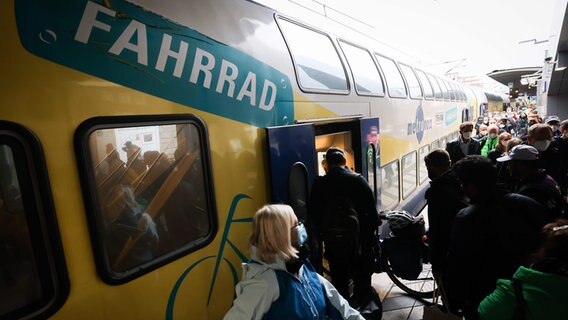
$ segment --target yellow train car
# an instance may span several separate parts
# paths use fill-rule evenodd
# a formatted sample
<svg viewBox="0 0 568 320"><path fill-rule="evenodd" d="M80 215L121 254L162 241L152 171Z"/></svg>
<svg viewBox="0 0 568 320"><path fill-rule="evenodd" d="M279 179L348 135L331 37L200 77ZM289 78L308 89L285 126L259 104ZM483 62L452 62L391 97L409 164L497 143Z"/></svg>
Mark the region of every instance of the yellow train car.
<svg viewBox="0 0 568 320"><path fill-rule="evenodd" d="M296 16L249 1L53 0L0 1L1 50L0 149L0 319L221 319L231 305L241 263L247 259L250 223L255 210L267 202L290 203L300 218L305 220L310 184L321 171L322 154L332 145L346 149L350 167L370 180L380 209L403 207L416 213L422 209L427 175L422 160L425 154L454 138L468 104L465 86L431 74L393 56L372 39L320 16Z"/></svg>

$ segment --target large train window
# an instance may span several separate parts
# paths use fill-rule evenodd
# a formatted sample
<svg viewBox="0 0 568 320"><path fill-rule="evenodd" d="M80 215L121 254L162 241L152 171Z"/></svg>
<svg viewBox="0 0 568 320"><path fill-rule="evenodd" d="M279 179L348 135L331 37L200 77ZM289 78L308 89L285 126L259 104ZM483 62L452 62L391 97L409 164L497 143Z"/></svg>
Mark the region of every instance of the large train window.
<svg viewBox="0 0 568 320"><path fill-rule="evenodd" d="M0 319L47 318L61 306L67 297L69 290L69 282L61 245L42 152L36 137L20 126L0 120Z"/></svg>
<svg viewBox="0 0 568 320"><path fill-rule="evenodd" d="M368 51L364 49L347 43L341 40L340 43L341 47L346 57L354 78L356 91L360 95L365 95L384 96L384 88L382 80L378 70L372 59L372 57Z"/></svg>
<svg viewBox="0 0 568 320"><path fill-rule="evenodd" d="M429 154L430 150L430 145L426 145L422 147L421 147L418 152L418 162L419 172L418 170L419 178L419 184L421 184L425 182L428 178L428 172L426 166L425 167L424 157Z"/></svg>
<svg viewBox="0 0 568 320"><path fill-rule="evenodd" d="M96 118L85 121L78 129L75 141L82 172L81 178L95 252L98 271L106 282L112 284L123 283L203 246L212 240L216 230L216 219L210 173L209 154L204 124L199 119L190 116L160 117L146 117Z"/></svg>
<svg viewBox="0 0 568 320"><path fill-rule="evenodd" d="M348 84L345 71L343 65L335 48L330 38L325 34L299 25L290 21L283 19L278 19L278 23L283 33L294 62L297 76L301 89L310 92L327 92L348 93Z"/></svg>
<svg viewBox="0 0 568 320"><path fill-rule="evenodd" d="M401 74L394 61L388 58L375 54L375 58L376 57L386 79L387 86L390 97L399 98L407 98L407 93L406 88Z"/></svg>
<svg viewBox="0 0 568 320"><path fill-rule="evenodd" d="M415 70L416 72L423 89L424 93L424 97L427 99L434 99L434 89L433 89L431 84L426 75L423 71L416 69Z"/></svg>
<svg viewBox="0 0 568 320"><path fill-rule="evenodd" d="M440 86L435 77L430 74L427 75L427 76L434 89L435 97L438 100L443 100L443 95L442 90Z"/></svg>
<svg viewBox="0 0 568 320"><path fill-rule="evenodd" d="M381 168L381 203L380 210L385 210L394 208L398 204L400 200L399 187L399 178L400 174L399 167L399 161L395 160Z"/></svg>
<svg viewBox="0 0 568 320"><path fill-rule="evenodd" d="M402 194L404 200L416 189L417 183L417 156L416 151L414 151L402 157Z"/></svg>
<svg viewBox="0 0 568 320"><path fill-rule="evenodd" d="M399 64L403 74L407 82L409 90L410 97L414 99L419 99L423 96L421 87L419 82L414 72L411 67L408 66L403 64Z"/></svg>

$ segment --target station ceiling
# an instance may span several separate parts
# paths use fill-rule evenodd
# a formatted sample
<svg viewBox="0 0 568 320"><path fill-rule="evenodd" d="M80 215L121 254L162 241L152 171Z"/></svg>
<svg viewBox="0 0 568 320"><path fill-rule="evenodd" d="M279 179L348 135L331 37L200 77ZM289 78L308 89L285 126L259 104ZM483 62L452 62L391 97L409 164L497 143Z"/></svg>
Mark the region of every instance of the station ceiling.
<svg viewBox="0 0 568 320"><path fill-rule="evenodd" d="M502 70L495 70L486 75L491 78L509 87L513 90L518 90L518 94L520 95L524 93L527 96L536 96L536 86L531 86L529 89L529 85L525 85L521 84L521 77L529 75L534 74L538 72L543 68L540 67L530 67L526 68L518 68Z"/></svg>

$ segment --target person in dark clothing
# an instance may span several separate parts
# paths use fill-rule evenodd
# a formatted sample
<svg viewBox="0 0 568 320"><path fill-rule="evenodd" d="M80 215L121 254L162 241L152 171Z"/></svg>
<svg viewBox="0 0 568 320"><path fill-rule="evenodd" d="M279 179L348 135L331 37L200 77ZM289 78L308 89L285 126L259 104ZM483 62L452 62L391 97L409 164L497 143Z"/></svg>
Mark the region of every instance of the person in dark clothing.
<svg viewBox="0 0 568 320"><path fill-rule="evenodd" d="M469 156L454 165L454 169L470 200L470 205L459 212L454 221L448 252L447 283L447 295L450 300L450 311L457 314L463 314L466 319L477 319L477 308L481 300L495 289L497 278L510 279L516 269L524 263L526 257L536 248L540 240L540 230L547 222L545 210L537 201L522 195L512 193L496 183L497 176L496 169L489 159L481 156Z"/></svg>
<svg viewBox="0 0 568 320"><path fill-rule="evenodd" d="M546 208L549 215L549 219L553 220L560 217L567 205L561 195L558 185L555 180L548 175L545 170L538 168L538 160L539 154L537 149L528 145L519 145L515 147L506 155L497 159L500 162L507 162L508 169L513 177L518 179L515 192L529 197L539 202Z"/></svg>
<svg viewBox="0 0 568 320"><path fill-rule="evenodd" d="M428 171L428 176L431 180L429 189L426 191L425 196L428 206L428 215L429 227L428 234L430 259L435 277L439 287L446 288L446 282L445 271L447 264L447 254L453 222L457 213L468 205L469 200L465 194L457 177L451 169L451 164L449 155L446 150L438 149L429 153L424 159L426 167ZM442 298L447 305L448 303L444 294Z"/></svg>
<svg viewBox="0 0 568 320"><path fill-rule="evenodd" d="M554 150L558 150L559 158L560 158L559 163L561 167L559 169L559 173L557 174L555 179L559 185L562 194L565 199L568 200L568 120L563 120L560 124L559 129L562 134L558 137L554 138L551 144L551 148Z"/></svg>
<svg viewBox="0 0 568 320"><path fill-rule="evenodd" d="M332 147L327 150L325 158L328 166L328 171L326 175L316 180L312 187L308 213L309 223L315 226L310 231L320 232L320 238L324 237L324 226L325 216L330 199L337 198L348 198L354 206L359 222L359 235L360 253L353 258L334 254L334 248L325 243L326 249L324 255L329 263L332 282L342 296L351 301L353 307L364 307L372 298L375 293L371 286L372 266L372 255L371 250L373 242L374 233L380 224L380 220L378 214L373 193L367 182L362 176L351 171L346 166L346 161L344 151L338 148ZM349 298L349 281L350 277L354 283L353 297Z"/></svg>
<svg viewBox="0 0 568 320"><path fill-rule="evenodd" d="M460 134L458 138L446 144L446 151L449 153L452 164L454 164L458 161L463 158L467 155L476 155L480 154L481 150L480 143L472 139L473 124L470 122L465 122L460 125Z"/></svg>
<svg viewBox="0 0 568 320"><path fill-rule="evenodd" d="M491 160L493 164L496 164L496 159L504 154L506 149L506 144L512 137L509 133L505 132L502 132L498 137L498 142L494 149L487 154L487 157Z"/></svg>
<svg viewBox="0 0 568 320"><path fill-rule="evenodd" d="M562 133L560 129L560 118L557 116L550 116L546 118L545 123L550 126L551 126L553 134L553 138L559 137L563 134Z"/></svg>
<svg viewBox="0 0 568 320"><path fill-rule="evenodd" d="M562 161L562 155L557 143L552 144L553 135L552 128L546 124L537 124L530 127L527 138L527 144L531 145L539 151L538 167L546 170L547 174L551 176L560 186L561 190L565 190L568 186L567 185L568 181L566 181L567 169L568 164Z"/></svg>

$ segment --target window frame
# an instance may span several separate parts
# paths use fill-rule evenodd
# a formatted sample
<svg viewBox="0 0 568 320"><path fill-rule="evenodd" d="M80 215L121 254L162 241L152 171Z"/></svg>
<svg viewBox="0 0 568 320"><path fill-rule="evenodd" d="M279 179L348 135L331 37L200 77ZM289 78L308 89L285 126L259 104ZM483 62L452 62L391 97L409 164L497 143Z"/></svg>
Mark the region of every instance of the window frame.
<svg viewBox="0 0 568 320"><path fill-rule="evenodd" d="M1 316L9 318L48 318L63 306L69 295L70 289L70 283L51 190L42 146L37 136L26 128L16 123L0 120L0 143L8 145L11 149L16 167L16 172L23 202L27 225L30 231L30 242L33 250L39 277L42 285L42 292L48 291L46 295L35 301Z"/></svg>
<svg viewBox="0 0 568 320"><path fill-rule="evenodd" d="M408 89L403 75L395 60L379 53L376 52L373 54L375 62L381 71L381 73L384 77L384 79L386 86L386 93L387 91L389 97L391 98L398 99L407 99L409 95ZM400 75L405 92L405 96L393 96L390 91L388 77L386 73L383 69L384 68L379 61L379 57L384 58L382 59L390 60L394 65L399 75Z"/></svg>
<svg viewBox="0 0 568 320"><path fill-rule="evenodd" d="M423 178L422 172L423 174L422 167L426 168L425 164L424 157L425 156L430 153L431 149L431 144L426 144L419 148L418 151L417 161L418 163L418 184L420 185L424 183L428 178L428 174L427 170L428 169L424 170L425 174Z"/></svg>
<svg viewBox="0 0 568 320"><path fill-rule="evenodd" d="M351 91L352 85L347 72L345 64L339 53L337 46L330 35L322 31L281 15L275 15L275 20L281 35L286 45L287 50L293 66L297 85L300 90L305 93L335 94L338 95L349 95ZM280 23L281 20L291 23L311 31L322 35L328 38L341 65L346 83L346 90L314 89L304 87L301 83L297 63L293 53L292 52L289 40Z"/></svg>
<svg viewBox="0 0 568 320"><path fill-rule="evenodd" d="M408 199L417 188L418 184L418 178L419 174L418 169L418 160L417 149L406 154L401 157L401 162L404 162L406 158L410 157L410 156L414 155L415 163L413 167L414 167L415 174L414 179L414 185L408 189L408 192L405 192L404 182L406 173L405 166L401 164L400 167L402 184L401 186L402 200L404 200Z"/></svg>
<svg viewBox="0 0 568 320"><path fill-rule="evenodd" d="M381 201L380 210L387 210L395 208L400 202L401 200L401 186L400 181L401 171L400 160L396 159L392 161L379 168L379 169L381 173L381 182L379 187L380 187L381 192L380 199ZM382 200L383 200L383 190L384 192L383 184L384 178L382 174L382 170L386 167L391 166L396 163L397 165L396 180L397 186L396 190L397 194L397 198L395 202L390 206L389 207L385 207Z"/></svg>
<svg viewBox="0 0 568 320"><path fill-rule="evenodd" d="M430 81L434 90L434 96L435 100L443 101L444 99L443 92L441 87L435 76L431 74L427 73L427 77ZM438 91L435 90L438 89Z"/></svg>
<svg viewBox="0 0 568 320"><path fill-rule="evenodd" d="M406 82L408 97L410 97L410 99L417 100L422 100L424 97L424 91L422 87L422 85L414 69L414 68L409 65L403 63L399 63L399 68L405 82ZM420 91L420 96L413 96L405 73L404 71L404 67L408 68L414 77L418 84L418 87Z"/></svg>
<svg viewBox="0 0 568 320"><path fill-rule="evenodd" d="M218 231L218 219L212 175L212 169L207 127L199 117L189 114L174 114L172 115L113 116L105 116L90 118L81 123L75 132L74 143L81 185L95 262L98 274L105 283L112 285L118 285L126 283L206 246L213 241ZM148 126L173 125L180 125L182 124L195 125L199 133L200 154L203 167L204 188L210 210L209 220L211 229L208 235L196 242L190 242L179 249L168 252L141 265L123 272L115 272L106 260L106 250L101 232L104 226L99 208L97 188L93 168L89 138L91 134L98 130Z"/></svg>
<svg viewBox="0 0 568 320"><path fill-rule="evenodd" d="M423 71L415 68L415 72L423 90L423 96L425 100L435 100L435 91L433 86L428 78L427 74ZM424 92L424 86L423 82L420 77L419 74L425 75L424 76L425 78L428 83L427 83L432 92L432 96L427 97L425 93Z"/></svg>
<svg viewBox="0 0 568 320"><path fill-rule="evenodd" d="M380 68L373 57L373 53L366 48L341 38L337 39L339 47L348 66L350 72L353 79L353 87L357 95L361 96L382 97L386 96L387 89L385 85L385 79ZM342 43L362 50L366 52L371 60L377 71L381 84L380 82L383 92L382 94L366 93L361 93L357 88L357 82L354 71L351 67L351 65L348 57L345 53Z"/></svg>

